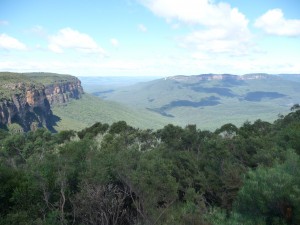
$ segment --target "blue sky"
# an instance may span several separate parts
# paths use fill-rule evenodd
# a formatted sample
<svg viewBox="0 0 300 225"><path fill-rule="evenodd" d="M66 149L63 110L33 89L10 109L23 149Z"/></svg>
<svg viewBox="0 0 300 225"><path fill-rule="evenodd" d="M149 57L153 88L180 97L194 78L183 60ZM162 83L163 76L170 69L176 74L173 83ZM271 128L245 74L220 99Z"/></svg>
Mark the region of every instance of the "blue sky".
<svg viewBox="0 0 300 225"><path fill-rule="evenodd" d="M82 76L169 76L181 74L190 75L206 73L223 73L242 74L259 72L270 73L300 73L300 0L226 0L222 1L212 0L25 0L0 0L0 71L13 71L20 72L39 71L64 73Z"/></svg>

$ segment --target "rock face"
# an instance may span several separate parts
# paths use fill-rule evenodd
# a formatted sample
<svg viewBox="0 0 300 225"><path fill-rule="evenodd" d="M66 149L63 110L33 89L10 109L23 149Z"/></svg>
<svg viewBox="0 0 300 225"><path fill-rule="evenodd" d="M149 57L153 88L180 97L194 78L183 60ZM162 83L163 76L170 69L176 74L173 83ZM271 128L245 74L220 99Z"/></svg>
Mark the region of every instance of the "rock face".
<svg viewBox="0 0 300 225"><path fill-rule="evenodd" d="M174 80L180 82L190 82L188 81L197 82L202 81L221 80L253 80L272 79L280 79L280 77L266 74L259 73L257 74L246 74L241 76L237 75L225 74L204 74L192 76L179 75L177 76L168 77L165 79L169 79Z"/></svg>
<svg viewBox="0 0 300 225"><path fill-rule="evenodd" d="M46 86L45 89L46 96L51 106L52 105L58 105L67 103L72 99L80 99L83 93L84 93L80 80L74 77L75 78L71 81L66 81L61 83L57 83L51 84Z"/></svg>
<svg viewBox="0 0 300 225"><path fill-rule="evenodd" d="M22 127L24 131L34 130L40 127L45 127L50 128L51 124L52 112L43 87L41 88L34 85L27 85L23 83L17 83L14 88L17 92L16 94L12 94L10 98L0 100L0 123L2 126L9 125L13 123L17 123Z"/></svg>
<svg viewBox="0 0 300 225"><path fill-rule="evenodd" d="M83 91L80 80L75 77L69 75L49 74L24 74L0 72L0 128L9 126L12 124L19 124L21 131L28 131L37 129L39 127L45 127L53 131L54 116L51 110L51 106L68 103L72 99L78 99L82 97Z"/></svg>

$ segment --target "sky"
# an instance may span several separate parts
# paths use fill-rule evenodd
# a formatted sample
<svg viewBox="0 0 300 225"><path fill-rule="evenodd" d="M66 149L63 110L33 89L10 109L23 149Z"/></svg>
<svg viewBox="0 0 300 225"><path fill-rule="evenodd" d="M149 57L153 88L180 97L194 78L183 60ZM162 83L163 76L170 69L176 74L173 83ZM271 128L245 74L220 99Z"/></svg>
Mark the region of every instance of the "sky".
<svg viewBox="0 0 300 225"><path fill-rule="evenodd" d="M23 72L50 72L70 74L77 76L155 76L192 75L208 73L228 73L240 75L250 73L295 73L300 74L300 0L294 0L133 0L0 0L0 71Z"/></svg>

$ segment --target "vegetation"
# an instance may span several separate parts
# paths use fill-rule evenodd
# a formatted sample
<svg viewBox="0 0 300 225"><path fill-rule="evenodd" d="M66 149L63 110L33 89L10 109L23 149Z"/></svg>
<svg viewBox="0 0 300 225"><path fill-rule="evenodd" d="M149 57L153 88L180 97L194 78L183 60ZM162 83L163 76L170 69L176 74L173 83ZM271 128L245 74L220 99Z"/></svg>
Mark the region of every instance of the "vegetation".
<svg viewBox="0 0 300 225"><path fill-rule="evenodd" d="M284 76L266 75L259 79L253 79L243 80L231 78L220 80L199 80L199 76L184 76L177 78L159 79L126 87L111 87L107 86L102 87L100 82L98 90L92 89L93 94L104 99L121 103L131 108L147 110L157 114L157 116L166 120L170 123L184 126L187 124L196 124L204 129L214 130L224 124L229 123L240 126L247 120L254 122L259 114L260 119L270 122L274 121L277 117L278 113L284 114L288 113L289 108L299 100L300 80L295 74L295 81L290 80ZM83 82L83 87L87 90L91 90L90 84ZM244 77L249 77L252 75L246 75Z"/></svg>
<svg viewBox="0 0 300 225"><path fill-rule="evenodd" d="M300 224L300 137L300 108L296 105L288 115L282 116L272 123L257 120L253 123L246 122L239 128L232 124L225 124L214 132L198 129L194 124L183 127L170 124L156 131L139 129L133 127L122 121L111 124L97 123L79 132L71 131L64 131L54 134L44 129L21 134L11 134L0 130L0 224L62 224L151 225L190 225L275 225Z"/></svg>
<svg viewBox="0 0 300 225"><path fill-rule="evenodd" d="M16 82L14 83L23 82L28 82L26 81L30 82L28 81L30 80L25 77L20 73L4 72L0 72L0 76L1 80L3 83L10 82Z"/></svg>
<svg viewBox="0 0 300 225"><path fill-rule="evenodd" d="M51 106L54 115L52 123L57 125L53 128L59 131L69 129L76 130L80 130L97 122L107 123L111 124L118 121L123 120L131 124L136 127L143 128L151 128L155 129L162 128L166 123L167 125L169 121L147 110L135 110L117 103L109 101L103 101L98 98L91 96L88 94L83 94L82 98L76 101L72 100L66 104L56 104ZM56 83L63 84L66 82L78 82L77 78L69 75L64 75L52 73L22 73L0 72L0 104L7 101L13 101L12 98L15 94L18 97L25 94L27 89L31 87L34 88L52 85ZM12 124L7 127L7 124L1 124L2 127L11 128L10 130L18 132L20 130L17 124Z"/></svg>
<svg viewBox="0 0 300 225"><path fill-rule="evenodd" d="M58 83L63 83L73 81L78 78L70 75L64 75L52 73L22 73L4 72L0 72L0 81L1 79L0 88L0 101L6 99L10 99L13 94L20 94L24 91L25 87L25 86L30 87L34 87L39 89L43 87L43 85L47 86L48 85Z"/></svg>
<svg viewBox="0 0 300 225"><path fill-rule="evenodd" d="M58 131L67 129L80 130L88 126L92 126L95 122L99 122L111 124L118 121L123 120L135 127L146 129L150 128L153 129L157 129L162 128L164 124L168 124L168 120L146 110L138 110L132 109L121 104L115 102L107 101L102 100L94 96L87 94L83 94L81 99L75 100L70 102L66 105L58 106L54 106L52 109L53 113L61 119L61 120L57 122L57 126L55 127Z"/></svg>
<svg viewBox="0 0 300 225"><path fill-rule="evenodd" d="M26 77L19 73L4 72L0 72L0 81L1 79L0 88L0 101L5 100L10 100L12 95L15 94L22 94L23 89L27 86L34 86L40 89L41 85L34 81Z"/></svg>
<svg viewBox="0 0 300 225"><path fill-rule="evenodd" d="M38 81L39 82L46 86L57 83L63 84L62 83L72 82L76 81L77 78L73 76L69 75L52 73L36 72L34 73L24 73L23 75L27 76L28 77L32 80Z"/></svg>
<svg viewBox="0 0 300 225"><path fill-rule="evenodd" d="M123 120L135 127L146 129L159 129L170 123L175 125L184 126L188 124L195 124L203 129L214 130L224 124L232 123L236 126L241 126L245 120L254 122L258 114L262 120L270 122L277 118L278 113L284 114L288 112L288 108L299 99L299 79L295 76L295 81L280 79L267 79L268 75L263 81L257 80L240 81L216 80L200 82L196 80L186 81L178 81L170 79L160 79L137 84L128 88L116 83L116 78L103 78L93 79L92 85L90 79L86 78L83 87L106 99L100 100L87 94L83 95L82 99L64 105L51 107L53 114L57 116L59 120L53 119L56 124L55 130L73 129L77 131L98 122L111 124L118 121ZM37 87L58 83L71 82L76 78L72 76L49 73L18 73L0 72L0 101L11 100L12 94L24 94L24 88L15 88L16 84L33 85ZM120 80L129 84L134 82L127 77Z"/></svg>

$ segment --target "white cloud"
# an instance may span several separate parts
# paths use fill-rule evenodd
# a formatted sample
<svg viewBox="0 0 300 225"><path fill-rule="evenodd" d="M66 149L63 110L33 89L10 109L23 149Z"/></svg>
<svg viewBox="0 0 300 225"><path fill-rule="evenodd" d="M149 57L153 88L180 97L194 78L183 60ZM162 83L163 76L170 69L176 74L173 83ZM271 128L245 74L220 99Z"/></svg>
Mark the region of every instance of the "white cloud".
<svg viewBox="0 0 300 225"><path fill-rule="evenodd" d="M300 20L285 19L283 13L281 9L274 9L267 11L265 14L258 18L255 22L255 27L260 28L266 32L266 33L271 34L282 36L300 36Z"/></svg>
<svg viewBox="0 0 300 225"><path fill-rule="evenodd" d="M210 0L139 0L142 4L151 10L155 14L164 18L169 22L173 21L193 25L195 26L197 30L180 39L182 41L181 46L190 47L197 50L218 53L227 53L237 55L244 54L248 51L248 47L252 45L251 40L252 37L248 27L249 20L236 8L232 8L229 4L223 3L214 3ZM200 24L201 30L199 27Z"/></svg>
<svg viewBox="0 0 300 225"><path fill-rule="evenodd" d="M4 57L0 55L0 71L13 71L17 72L34 71L46 71L84 76L148 76L170 76L178 74L186 74L188 75L204 73L223 73L242 74L254 72L279 73L299 73L300 67L296 57L288 56L278 58L272 54L266 55L261 55L255 58L249 57L242 57L237 60L221 54L214 56L198 53L194 54L172 55L158 55L152 58L134 58L128 57L127 59L117 58L100 58L94 57L90 58L86 57L82 58L71 59L63 55L53 58L27 58L22 56L18 57Z"/></svg>
<svg viewBox="0 0 300 225"><path fill-rule="evenodd" d="M183 38L182 43L183 46L200 51L215 53L228 53L234 55L241 55L245 54L249 51L249 47L252 46L250 33L245 31L234 30L226 29L221 27L219 28L211 28L209 29L196 31L190 34Z"/></svg>
<svg viewBox="0 0 300 225"><path fill-rule="evenodd" d="M57 34L49 37L49 43L48 48L52 51L57 53L61 53L64 52L64 49L74 49L81 52L88 53L96 53L105 54L105 51L88 35L84 33L80 33L79 31L71 29L72 28L65 28L60 30Z"/></svg>
<svg viewBox="0 0 300 225"><path fill-rule="evenodd" d="M118 47L119 46L119 42L116 38L112 38L111 40L110 38L110 42L114 47Z"/></svg>
<svg viewBox="0 0 300 225"><path fill-rule="evenodd" d="M147 32L147 30L148 30L146 26L142 24L140 24L139 23L138 28L141 32Z"/></svg>
<svg viewBox="0 0 300 225"><path fill-rule="evenodd" d="M142 4L148 8L155 14L162 17L166 18L168 21L173 19L187 23L197 24L201 24L207 26L217 26L221 25L225 27L235 25L243 26L247 26L248 22L243 14L239 12L237 8L231 8L229 4L224 3L214 4L209 0L150 0L139 0Z"/></svg>
<svg viewBox="0 0 300 225"><path fill-rule="evenodd" d="M210 60L211 58L206 54L199 52L195 53L194 52L191 56L193 60Z"/></svg>
<svg viewBox="0 0 300 225"><path fill-rule="evenodd" d="M103 75L108 76L112 75L116 76L129 75L137 75L141 74L145 72L145 67L149 65L142 60L125 59L117 59L113 60L108 58L104 58L100 60L94 59L83 59L71 60L67 58L62 57L61 59L55 59L51 58L47 59L26 59L17 58L0 60L0 71L24 72L29 71L46 72L44 71L87 76L94 75Z"/></svg>
<svg viewBox="0 0 300 225"><path fill-rule="evenodd" d="M27 49L26 45L21 42L15 38L5 34L0 34L0 49L13 50L25 50Z"/></svg>

